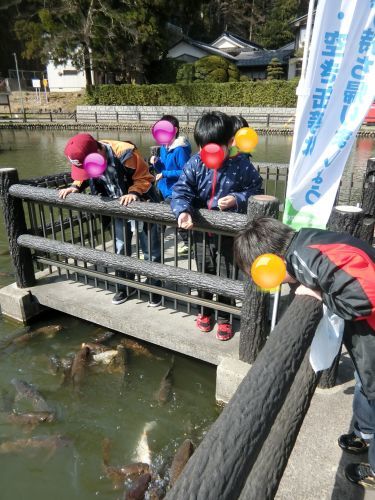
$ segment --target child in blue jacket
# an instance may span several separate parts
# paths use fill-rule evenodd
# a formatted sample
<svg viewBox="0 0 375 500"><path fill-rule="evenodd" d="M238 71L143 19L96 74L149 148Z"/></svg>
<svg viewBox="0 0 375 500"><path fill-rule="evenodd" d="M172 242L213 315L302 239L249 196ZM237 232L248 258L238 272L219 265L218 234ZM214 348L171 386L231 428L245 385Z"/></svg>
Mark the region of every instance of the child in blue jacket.
<svg viewBox="0 0 375 500"><path fill-rule="evenodd" d="M178 227L189 230L193 228L192 215L195 208L208 208L209 202L212 210L231 211L241 213L247 213L247 203L250 196L262 193L262 179L250 161L247 155L239 154L234 157L229 157L229 150L233 141L234 131L233 122L229 116L220 112L210 112L202 115L195 125L194 137L197 144L200 149L209 143L216 143L222 147L226 156L223 164L217 172L217 183L212 203L210 203L214 170L205 167L198 152L186 164L180 177L173 188L171 208L178 221ZM194 241L194 248L198 271L216 275L218 255L218 236L206 233L206 248L204 249L203 233L193 233ZM233 238L221 236L220 276L232 278L233 266ZM232 327L227 313L220 311L218 318L218 327L216 337L220 340L229 340L233 335ZM197 327L202 331L207 332L212 329L212 310L203 306L202 313L197 316ZM226 297L219 296L218 300L223 303L230 304L232 300ZM212 294L205 292L199 292L199 297L212 299Z"/></svg>
<svg viewBox="0 0 375 500"><path fill-rule="evenodd" d="M163 201L170 204L172 195L172 189L182 173L182 169L191 156L191 146L187 138L179 135L179 121L174 115L165 115L160 119L168 121L176 128L176 134L169 144L161 146L159 152L159 157L153 156L150 158L150 162L154 167L156 174L155 178L159 192ZM179 233L182 240L178 247L179 254L188 254L188 238L186 230L180 229Z"/></svg>
<svg viewBox="0 0 375 500"><path fill-rule="evenodd" d="M170 200L172 196L172 188L179 178L182 172L182 169L191 156L191 146L187 138L179 135L179 122L177 118L172 115L165 115L160 119L168 121L176 128L176 132L175 136L169 144L161 146L159 154L159 157L152 156L150 159L150 163L152 163L157 173L155 178L158 183L158 188L164 200Z"/></svg>

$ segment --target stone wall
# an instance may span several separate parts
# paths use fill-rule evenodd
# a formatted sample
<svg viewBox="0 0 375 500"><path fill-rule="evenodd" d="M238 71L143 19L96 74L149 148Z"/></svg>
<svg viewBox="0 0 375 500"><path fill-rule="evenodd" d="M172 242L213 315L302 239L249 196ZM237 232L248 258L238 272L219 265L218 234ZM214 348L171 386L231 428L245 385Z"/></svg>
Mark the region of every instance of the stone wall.
<svg viewBox="0 0 375 500"><path fill-rule="evenodd" d="M223 107L208 106L204 107L196 106L192 107L186 106L77 106L77 117L78 121L82 121L87 120L91 121L96 120L101 121L105 120L116 121L148 121L152 122L158 120L164 114L171 114L175 116L182 122L189 123L194 121L205 111L217 110L222 111L230 115L241 115L252 122L272 124L275 123L285 124L285 121L294 122L295 108L261 107Z"/></svg>

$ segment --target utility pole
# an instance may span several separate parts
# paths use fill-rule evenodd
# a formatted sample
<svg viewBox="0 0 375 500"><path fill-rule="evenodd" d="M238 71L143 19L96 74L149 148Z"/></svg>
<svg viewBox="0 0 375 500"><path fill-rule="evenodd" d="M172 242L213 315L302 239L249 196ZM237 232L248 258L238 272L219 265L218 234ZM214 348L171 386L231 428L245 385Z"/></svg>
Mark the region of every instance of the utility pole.
<svg viewBox="0 0 375 500"><path fill-rule="evenodd" d="M21 86L19 74L17 58L16 53L13 53L15 60L16 70L18 82L19 90L21 98L22 113L24 114L24 109L23 98Z"/></svg>

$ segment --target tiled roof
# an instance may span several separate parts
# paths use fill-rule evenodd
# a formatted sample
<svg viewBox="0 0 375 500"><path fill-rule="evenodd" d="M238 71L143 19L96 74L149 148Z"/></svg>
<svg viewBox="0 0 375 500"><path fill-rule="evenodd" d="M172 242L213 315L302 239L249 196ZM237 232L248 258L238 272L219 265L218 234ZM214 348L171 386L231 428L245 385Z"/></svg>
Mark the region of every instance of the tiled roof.
<svg viewBox="0 0 375 500"><path fill-rule="evenodd" d="M287 64L290 57L294 50L263 50L265 51L253 53L255 54L251 56L247 54L239 54L236 58L236 64L238 67L251 66L264 66L268 65L273 58L279 59L282 64Z"/></svg>

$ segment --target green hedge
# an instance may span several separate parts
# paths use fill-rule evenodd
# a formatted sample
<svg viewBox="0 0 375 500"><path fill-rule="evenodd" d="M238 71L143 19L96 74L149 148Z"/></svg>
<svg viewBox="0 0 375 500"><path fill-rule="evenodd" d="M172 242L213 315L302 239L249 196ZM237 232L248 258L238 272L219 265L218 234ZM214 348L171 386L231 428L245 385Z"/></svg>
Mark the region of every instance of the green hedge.
<svg viewBox="0 0 375 500"><path fill-rule="evenodd" d="M296 92L297 80L272 80L270 81L213 83L174 84L134 85L104 85L93 88L87 96L87 103L91 105L113 105L176 106L180 105L193 106L245 106L296 107Z"/></svg>

